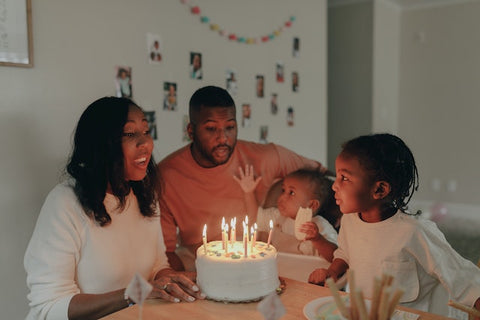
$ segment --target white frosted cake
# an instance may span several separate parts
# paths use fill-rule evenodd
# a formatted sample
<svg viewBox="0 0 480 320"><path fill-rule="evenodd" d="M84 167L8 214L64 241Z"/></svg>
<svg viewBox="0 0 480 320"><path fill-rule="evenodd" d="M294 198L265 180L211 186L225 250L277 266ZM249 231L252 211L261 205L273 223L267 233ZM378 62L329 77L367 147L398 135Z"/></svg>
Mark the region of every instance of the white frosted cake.
<svg viewBox="0 0 480 320"><path fill-rule="evenodd" d="M244 244L239 241L232 243L229 242L227 252L222 247L222 241L212 241L207 244L206 253L203 245L198 248L196 257L197 283L201 289L209 299L221 301L239 302L246 301L257 300L276 290L280 284L278 276L276 259L277 255L277 251L274 247L263 242L257 242L252 251L249 242L248 247L248 256L245 258L244 249Z"/></svg>

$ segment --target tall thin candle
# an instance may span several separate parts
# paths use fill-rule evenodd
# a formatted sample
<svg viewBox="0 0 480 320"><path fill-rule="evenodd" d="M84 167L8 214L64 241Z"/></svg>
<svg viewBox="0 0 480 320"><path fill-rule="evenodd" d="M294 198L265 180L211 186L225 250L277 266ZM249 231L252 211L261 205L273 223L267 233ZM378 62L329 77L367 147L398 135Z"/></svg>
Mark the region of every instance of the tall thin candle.
<svg viewBox="0 0 480 320"><path fill-rule="evenodd" d="M224 231L225 221L225 217L222 217L221 231L222 237L222 249L225 250L225 236Z"/></svg>
<svg viewBox="0 0 480 320"><path fill-rule="evenodd" d="M203 240L204 252L206 256L207 253L207 226L205 223L203 230L202 236Z"/></svg>
<svg viewBox="0 0 480 320"><path fill-rule="evenodd" d="M271 239L273 227L273 222L271 219L269 223L270 228L267 244L268 249L270 246Z"/></svg>
<svg viewBox="0 0 480 320"><path fill-rule="evenodd" d="M229 228L228 224L225 224L224 234L225 238L225 253L228 253L228 240Z"/></svg>
<svg viewBox="0 0 480 320"><path fill-rule="evenodd" d="M230 238L232 246L235 243L236 239L236 218L235 216L232 220L231 218L231 234Z"/></svg>
<svg viewBox="0 0 480 320"><path fill-rule="evenodd" d="M248 244L247 226L246 225L244 221L243 224L243 235L244 253L244 258L247 258L248 254L247 250Z"/></svg>

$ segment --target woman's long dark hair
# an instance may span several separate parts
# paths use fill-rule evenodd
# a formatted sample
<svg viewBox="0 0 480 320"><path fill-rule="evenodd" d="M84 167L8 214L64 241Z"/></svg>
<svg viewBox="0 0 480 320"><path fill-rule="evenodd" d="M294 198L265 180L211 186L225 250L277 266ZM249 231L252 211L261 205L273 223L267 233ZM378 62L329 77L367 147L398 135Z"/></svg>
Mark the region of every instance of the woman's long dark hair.
<svg viewBox="0 0 480 320"><path fill-rule="evenodd" d="M137 198L141 213L145 216L152 216L156 214L156 190L159 179L153 155L147 167L147 173L144 179L140 181L129 181L125 180L124 159L122 148L122 138L123 128L126 123L130 106L140 107L128 98L104 97L90 104L81 116L76 128L74 139L73 150L66 168L69 175L75 179L74 191L87 215L96 220L102 227L111 223L111 218L103 203L108 185L110 185L112 192L118 199L120 203L120 208L124 208L126 201L126 197L132 189Z"/></svg>

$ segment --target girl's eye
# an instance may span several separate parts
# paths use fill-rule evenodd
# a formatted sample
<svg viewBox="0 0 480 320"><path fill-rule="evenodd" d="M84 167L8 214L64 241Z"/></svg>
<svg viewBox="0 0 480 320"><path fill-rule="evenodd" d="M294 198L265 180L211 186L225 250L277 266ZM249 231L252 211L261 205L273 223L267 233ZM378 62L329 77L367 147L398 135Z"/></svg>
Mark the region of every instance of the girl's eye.
<svg viewBox="0 0 480 320"><path fill-rule="evenodd" d="M344 181L349 181L349 179L343 175L341 175L341 180Z"/></svg>
<svg viewBox="0 0 480 320"><path fill-rule="evenodd" d="M215 132L216 130L216 128L212 127L206 127L206 130L210 132Z"/></svg>
<svg viewBox="0 0 480 320"><path fill-rule="evenodd" d="M289 194L290 195L292 196L296 194L295 193L294 191L290 191Z"/></svg>

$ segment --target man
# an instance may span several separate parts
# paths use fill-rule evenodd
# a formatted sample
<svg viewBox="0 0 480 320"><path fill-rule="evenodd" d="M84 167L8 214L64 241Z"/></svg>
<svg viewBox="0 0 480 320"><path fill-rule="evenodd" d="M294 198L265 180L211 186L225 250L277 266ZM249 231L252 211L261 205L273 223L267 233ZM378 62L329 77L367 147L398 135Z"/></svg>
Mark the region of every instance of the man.
<svg viewBox="0 0 480 320"><path fill-rule="evenodd" d="M168 259L172 267L177 270L183 270L185 261L189 270L194 270L195 251L202 242L203 225L207 225L208 241L221 239L221 227L222 217L229 225L232 218L237 217L237 239L241 239L242 223L246 214L243 191L233 178L238 172L239 167L244 168L246 164L252 165L256 171L262 178L255 192L258 203L262 203L268 190L272 184L294 170L303 167L317 168L325 174L328 170L318 162L304 158L280 146L269 144L264 145L241 140L237 141L237 127L235 102L227 91L219 87L207 86L196 91L190 99L189 108L190 122L187 127L188 135L192 139L192 143L172 153L159 163L159 168L163 185L161 196L161 220ZM177 226L179 239L180 245L177 249ZM257 217L250 217L251 226ZM183 256L181 260L177 252Z"/></svg>

